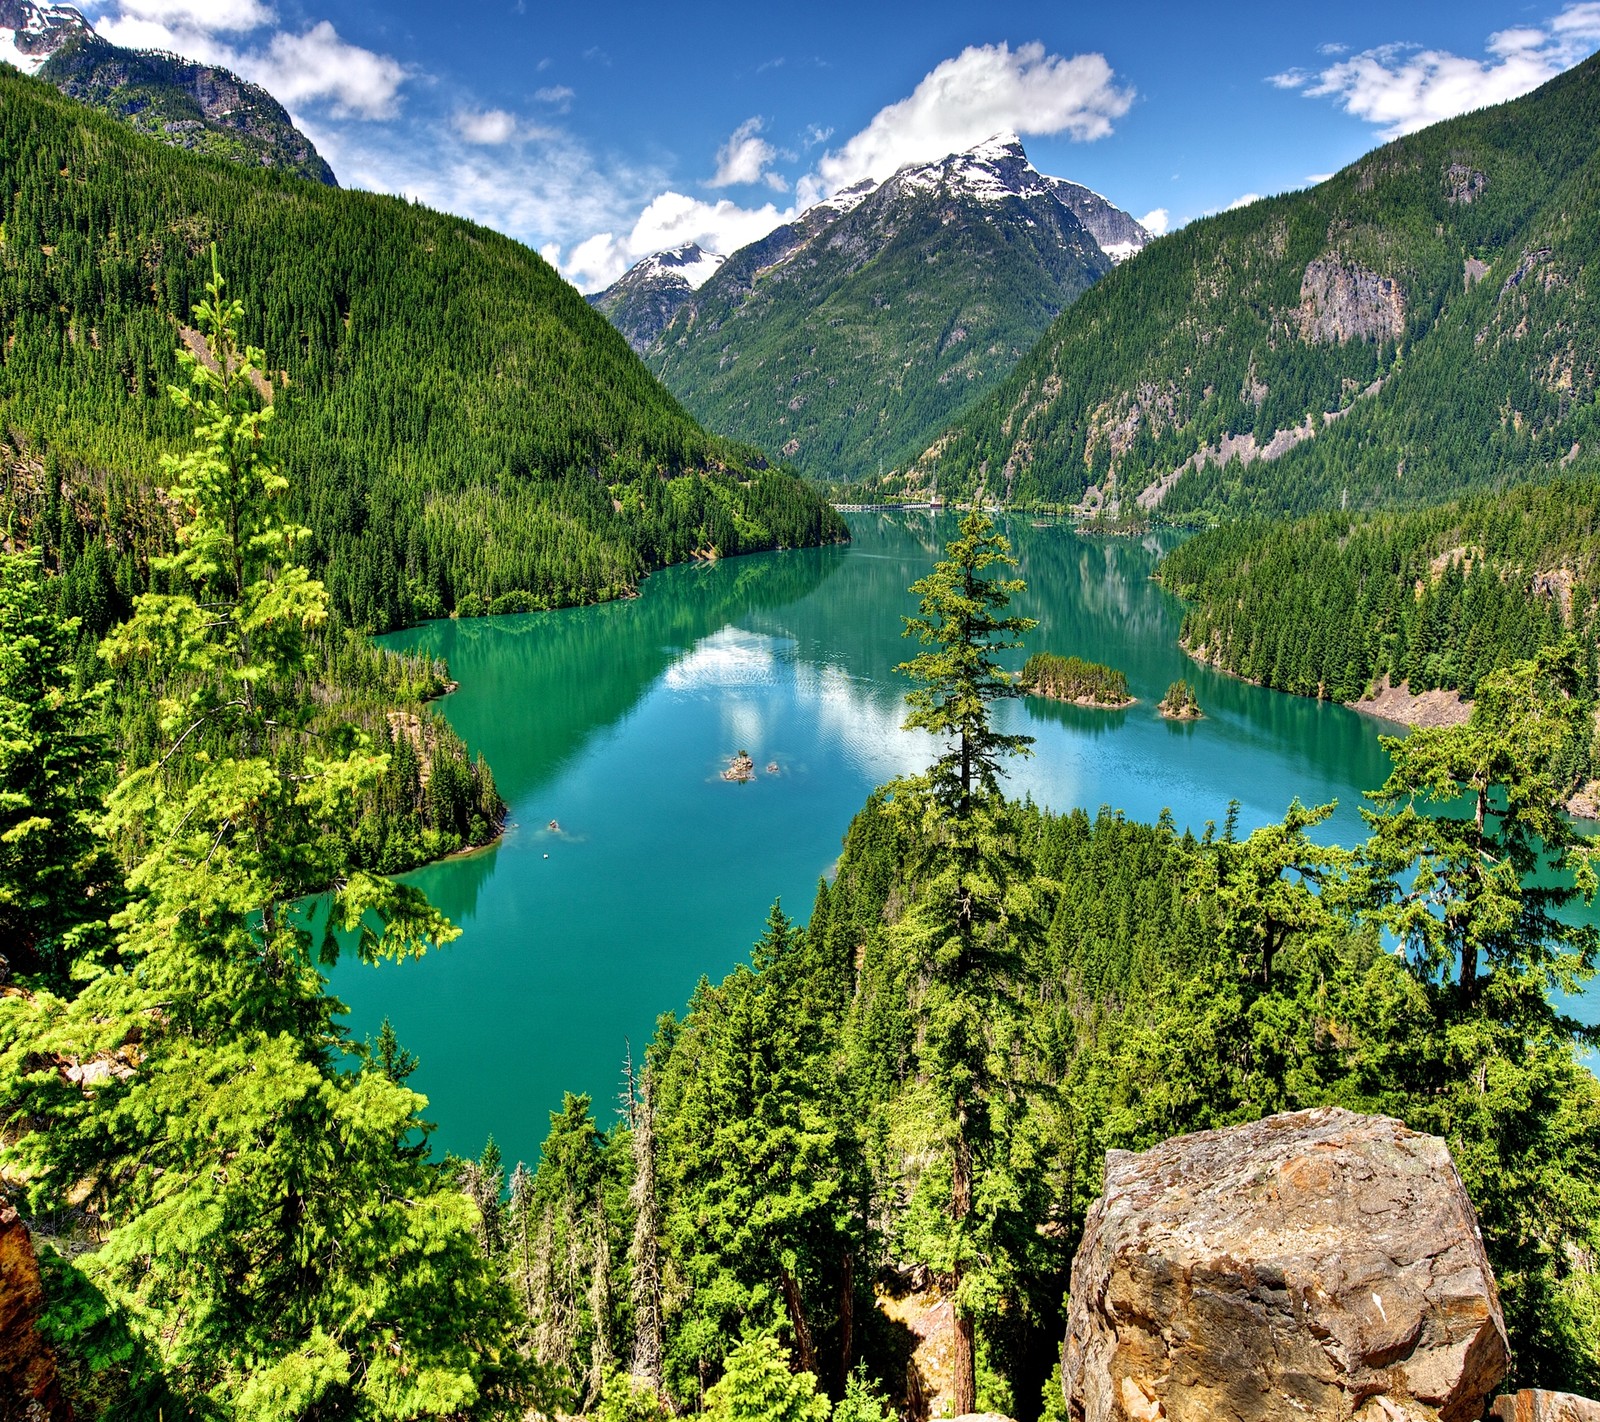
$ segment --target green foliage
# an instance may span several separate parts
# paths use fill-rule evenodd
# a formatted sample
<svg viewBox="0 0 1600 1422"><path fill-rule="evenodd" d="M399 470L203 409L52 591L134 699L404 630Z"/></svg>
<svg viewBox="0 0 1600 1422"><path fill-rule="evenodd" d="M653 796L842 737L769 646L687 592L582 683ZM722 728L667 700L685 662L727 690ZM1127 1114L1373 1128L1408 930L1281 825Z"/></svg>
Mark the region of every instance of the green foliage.
<svg viewBox="0 0 1600 1422"><path fill-rule="evenodd" d="M787 459L813 479L854 480L907 464L964 405L999 382L1059 313L1110 268L1092 237L1048 195L994 205L944 191L918 192L890 181L848 213L818 208L734 254L683 304L645 354L650 367L700 420Z"/></svg>
<svg viewBox="0 0 1600 1422"><path fill-rule="evenodd" d="M1020 645L1015 638L1036 626L1035 620L1004 613L1010 599L1024 587L1020 580L985 575L991 567L1015 568L1009 542L979 509L964 516L957 535L931 573L911 586L919 601L919 616L905 618L904 634L935 650L925 651L896 669L920 684L906 697L911 710L904 729L924 729L947 745L930 773L936 795L959 815L965 813L975 792L987 796L997 791L1002 757L1026 752L1032 738L995 732L989 724L990 704L1021 694L1015 680L999 666L994 654Z"/></svg>
<svg viewBox="0 0 1600 1422"><path fill-rule="evenodd" d="M775 903L750 967L738 969L716 988L701 984L686 1021L652 1050L664 1243L691 1291L667 1316L667 1381L686 1392L708 1367L719 1365L744 1327L765 1327L774 1315L782 1316L790 1345L803 1369L817 1369L820 1337L845 1326L840 1307L854 1307L852 1263L860 1256L865 1229L862 1162L838 1045L843 1023L840 965L827 961L825 945L795 930Z"/></svg>
<svg viewBox="0 0 1600 1422"><path fill-rule="evenodd" d="M157 566L183 575L195 591L144 594L108 641L108 656L143 666L158 715L157 756L127 772L110 798L107 823L132 865L114 942L75 997L17 996L0 1004L0 1095L8 1125L3 1163L22 1177L36 1219L66 1221L75 1267L189 1408L240 1419L297 1417L400 1418L488 1409L526 1393L506 1328L506 1300L473 1237L478 1211L409 1145L423 1100L346 1044L315 963L336 957L343 933L364 957L412 954L455 933L418 892L349 867L337 831L384 768L354 727L311 734L297 681L316 654L309 635L326 620L327 592L290 557L304 533L282 514L287 488L260 440L268 421L250 378L261 357L236 338L241 311L214 274L200 316L206 351L189 362L190 388L173 392L194 419L196 445L168 465L167 494L185 518L177 552ZM117 1355L73 1284L52 1299L46 1325L59 1337L83 1340L94 1393ZM314 934L301 898L330 883L323 933Z"/></svg>
<svg viewBox="0 0 1600 1422"><path fill-rule="evenodd" d="M313 530L302 556L327 585L331 612L342 625L373 631L475 605L564 606L629 593L648 570L701 553L726 555L842 539L843 523L810 489L695 425L598 314L536 254L499 234L395 199L338 191L267 170L201 161L138 136L10 70L0 76L0 165L11 177L0 258L0 421L10 438L0 458L18 471L5 500L9 525L53 562L64 541L102 544L121 599L146 589L149 559L166 551L166 519L146 474L184 432L161 396L173 373L172 334L206 286L211 242L222 246L235 281L265 294L252 337L281 363L259 377L288 418L280 446L296 520Z"/></svg>
<svg viewBox="0 0 1600 1422"><path fill-rule="evenodd" d="M1159 516L1179 520L1229 514L1413 505L1548 474L1574 459L1592 468L1600 442L1597 371L1582 353L1595 346L1593 304L1586 293L1600 232L1582 217L1600 200L1600 61L1589 60L1522 99L1446 121L1377 149L1318 186L1198 221L1149 245L1070 306L1000 387L961 416L909 472L912 487L936 478L946 495L963 496L1004 469L1009 503L1058 506L1076 502L1092 487L1125 516L1146 517L1134 498L1167 476L1186 470L1159 500ZM1370 282L1392 281L1402 303L1397 325L1373 324L1362 338L1312 342L1305 334L1319 284L1306 273L1319 260ZM1276 433L1309 429L1316 432L1272 460L1221 459L1224 435L1268 445ZM1484 179L1477 193L1463 191L1464 174Z"/></svg>
<svg viewBox="0 0 1600 1422"><path fill-rule="evenodd" d="M787 1354L776 1338L769 1334L749 1335L730 1352L722 1379L708 1391L703 1416L707 1422L827 1422L831 1412L826 1397L817 1394L815 1378L808 1372L791 1372Z"/></svg>
<svg viewBox="0 0 1600 1422"><path fill-rule="evenodd" d="M844 1392L833 1407L831 1422L893 1422L893 1413L883 1392L869 1378L863 1365L859 1366L848 1375Z"/></svg>
<svg viewBox="0 0 1600 1422"><path fill-rule="evenodd" d="M1077 657L1038 652L1029 656L1018 679L1021 687L1030 694L1064 700L1116 707L1131 702L1126 675L1119 670Z"/></svg>
<svg viewBox="0 0 1600 1422"><path fill-rule="evenodd" d="M600 1422L669 1422L674 1414L659 1393L649 1386L638 1384L626 1374L618 1371L607 1379L597 1415Z"/></svg>
<svg viewBox="0 0 1600 1422"><path fill-rule="evenodd" d="M1165 587L1194 604L1184 621L1184 644L1230 671L1276 689L1350 702L1385 680L1418 692L1444 687L1471 699L1485 676L1575 632L1593 647L1600 480L1565 476L1543 483L1397 515L1320 514L1292 522L1242 521L1198 535L1169 552L1159 571ZM1575 747L1574 778L1588 762L1587 740ZM1586 653L1585 675L1593 679L1592 653Z"/></svg>
<svg viewBox="0 0 1600 1422"><path fill-rule="evenodd" d="M1159 704L1162 714L1171 719L1196 719L1202 714L1196 697L1192 688L1185 678L1170 683Z"/></svg>
<svg viewBox="0 0 1600 1422"><path fill-rule="evenodd" d="M101 919L110 912L113 877L103 843L95 832L100 797L109 784L110 756L104 739L92 729L93 708L103 688L77 690L66 655L75 626L60 623L50 608L38 561L21 555L0 555L0 944L0 974L39 975L57 990L65 986L72 956L84 949L98 910Z"/></svg>

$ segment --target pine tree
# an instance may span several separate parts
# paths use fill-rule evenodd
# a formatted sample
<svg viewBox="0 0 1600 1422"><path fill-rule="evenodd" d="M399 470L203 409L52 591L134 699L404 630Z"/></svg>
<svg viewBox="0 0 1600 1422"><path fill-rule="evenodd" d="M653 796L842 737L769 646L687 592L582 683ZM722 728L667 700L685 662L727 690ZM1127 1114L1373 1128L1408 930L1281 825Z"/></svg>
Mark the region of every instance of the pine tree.
<svg viewBox="0 0 1600 1422"><path fill-rule="evenodd" d="M111 766L104 738L93 729L94 710L103 688L76 689L70 665L70 645L78 625L60 621L49 605L39 560L21 555L0 555L0 982L8 975L41 975L46 986L65 990L71 956L82 950L96 920L110 916L114 874L102 839L96 834L100 796L108 786Z"/></svg>
<svg viewBox="0 0 1600 1422"><path fill-rule="evenodd" d="M364 955L415 953L455 932L418 892L348 869L338 832L386 767L353 730L311 735L300 680L311 659L310 634L326 621L326 593L293 559L301 532L282 515L286 483L266 456L269 417L252 382L263 356L238 342L241 304L226 300L216 271L196 317L207 344L175 398L194 420L197 446L168 464L169 496L185 519L165 576L178 591L144 595L105 647L110 659L138 667L160 709L160 756L128 773L111 796L109 826L130 863L128 906L116 916L115 966L95 974L70 1003L42 995L0 1023L0 1094L30 1125L3 1153L27 1173L34 1208L58 1208L67 1192L85 1188L104 1229L103 1241L76 1261L159 1355L169 1381L201 1410L221 1410L244 1422L323 1413L378 1419L460 1411L495 1389L516 1393L518 1361L506 1348L499 1290L472 1236L472 1208L405 1144L423 1100L379 1070L344 1071L362 1053L346 1045L316 963L336 958L346 934ZM107 1064L106 1076L86 1089L29 1066L38 1055ZM319 940L296 901L331 883L327 924Z"/></svg>
<svg viewBox="0 0 1600 1422"><path fill-rule="evenodd" d="M748 1337L729 1353L723 1378L706 1393L705 1422L828 1422L830 1408L826 1397L818 1394L815 1377L808 1371L792 1372L783 1346L769 1333Z"/></svg>
<svg viewBox="0 0 1600 1422"><path fill-rule="evenodd" d="M634 1333L629 1375L637 1382L659 1393L663 1381L662 1280L660 1249L660 1204L657 1191L654 1083L653 1070L645 1070L635 1112L632 1140L634 1174L628 1202L634 1214L634 1228L628 1256Z"/></svg>
<svg viewBox="0 0 1600 1422"><path fill-rule="evenodd" d="M1036 623L1005 610L1024 586L1020 579L985 576L990 568L1015 568L1008 543L980 510L967 515L934 572L913 585L921 615L906 619L905 633L931 648L899 668L919 684L908 696L907 729L926 729L945 742L939 757L907 801L926 808L913 840L922 847L924 887L896 931L925 985L919 1006L920 1052L933 1114L927 1126L941 1148L949 1175L945 1208L920 1214L916 1238L952 1295L955 1322L954 1389L957 1412L973 1412L977 1405L975 1319L990 1296L984 1260L994 1257L984 1227L996 1223L992 1209L976 1207L975 1186L1000 1165L991 1056L1021 962L1017 933L1039 909L1018 877L999 789L1003 757L1027 752L1031 738L993 730L991 704L1020 694L1020 688L995 659Z"/></svg>

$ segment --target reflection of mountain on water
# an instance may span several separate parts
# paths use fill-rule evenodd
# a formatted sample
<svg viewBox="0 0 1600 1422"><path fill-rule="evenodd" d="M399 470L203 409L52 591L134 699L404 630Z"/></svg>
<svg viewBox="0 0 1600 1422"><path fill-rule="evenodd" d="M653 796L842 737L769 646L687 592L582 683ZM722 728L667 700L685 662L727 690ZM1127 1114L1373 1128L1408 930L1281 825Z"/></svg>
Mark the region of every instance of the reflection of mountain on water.
<svg viewBox="0 0 1600 1422"><path fill-rule="evenodd" d="M502 796L513 806L593 737L623 720L671 663L686 650L729 623L799 601L836 575L847 551L836 547L792 551L669 568L647 578L639 599L547 613L429 623L383 639L387 645L445 656L462 689L448 700L449 720L472 748L490 759Z"/></svg>

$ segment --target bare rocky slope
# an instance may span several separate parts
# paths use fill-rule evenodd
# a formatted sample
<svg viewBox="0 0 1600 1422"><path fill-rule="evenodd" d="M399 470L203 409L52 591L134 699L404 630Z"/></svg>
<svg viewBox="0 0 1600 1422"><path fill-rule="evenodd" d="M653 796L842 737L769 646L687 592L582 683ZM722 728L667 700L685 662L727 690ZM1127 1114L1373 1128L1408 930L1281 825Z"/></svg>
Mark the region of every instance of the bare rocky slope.
<svg viewBox="0 0 1600 1422"><path fill-rule="evenodd" d="M1600 247L1600 57L1594 57L1522 99L1442 123L1376 150L1318 186L1208 218L1160 239L1066 310L1013 374L921 450L908 477L885 482L887 492L938 487L959 496L978 488L1011 504L1067 506L1137 518L1415 504L1573 467L1599 467L1600 411L1596 404L1600 323L1594 298Z"/></svg>

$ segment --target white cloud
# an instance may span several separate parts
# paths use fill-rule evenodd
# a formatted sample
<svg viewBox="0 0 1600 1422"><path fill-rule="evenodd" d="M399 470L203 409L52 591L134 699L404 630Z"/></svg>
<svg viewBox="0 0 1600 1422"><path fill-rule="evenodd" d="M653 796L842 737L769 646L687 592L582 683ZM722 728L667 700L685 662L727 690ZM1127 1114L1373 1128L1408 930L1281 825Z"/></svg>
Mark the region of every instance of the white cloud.
<svg viewBox="0 0 1600 1422"><path fill-rule="evenodd" d="M468 142L479 145L492 146L506 143L517 133L517 122L514 116L503 110L491 109L482 111L458 110L452 118L452 125L457 133Z"/></svg>
<svg viewBox="0 0 1600 1422"><path fill-rule="evenodd" d="M779 155L775 147L759 136L764 124L760 117L752 117L739 125L717 152L715 175L704 185L715 188L764 182L780 191L786 191L788 184L781 176L771 171L769 165Z"/></svg>
<svg viewBox="0 0 1600 1422"><path fill-rule="evenodd" d="M298 35L280 32L273 36L265 54L240 55L240 72L268 88L280 101L291 107L307 101L327 101L336 117L389 118L397 111L399 90L407 75L399 61L341 40L331 22L324 20Z"/></svg>
<svg viewBox="0 0 1600 1422"><path fill-rule="evenodd" d="M246 32L273 23L276 17L272 9L260 0L117 0L112 7L113 17L163 26L176 30L187 30L211 33ZM107 7L103 3L92 7L96 10Z"/></svg>
<svg viewBox="0 0 1600 1422"><path fill-rule="evenodd" d="M1169 209L1162 207L1157 207L1138 219L1139 224L1143 227L1153 236L1160 236L1166 233L1170 227L1171 215Z"/></svg>
<svg viewBox="0 0 1600 1422"><path fill-rule="evenodd" d="M1384 45L1355 54L1314 74L1295 69L1270 77L1269 82L1284 88L1299 88L1309 97L1333 98L1344 111L1377 127L1383 137L1394 138L1471 110L1503 102L1526 93L1583 59L1600 43L1600 0L1568 5L1544 25L1512 27L1489 36L1482 59L1401 43Z"/></svg>
<svg viewBox="0 0 1600 1422"><path fill-rule="evenodd" d="M649 201L630 231L620 237L613 231L600 232L575 245L564 261L559 262L560 269L584 291L603 289L645 255L693 241L709 251L725 255L761 238L795 214L793 208L781 212L770 202L758 208L744 208L726 199L708 202L668 190Z"/></svg>
<svg viewBox="0 0 1600 1422"><path fill-rule="evenodd" d="M1078 141L1093 141L1112 132L1112 121L1129 111L1135 91L1116 85L1114 72L1100 53L1064 57L1048 53L1037 41L1012 49L1006 44L972 47L933 68L907 97L880 110L867 127L819 161L815 180L806 190L831 193L867 177L882 180L909 162L934 160L969 147L998 132L1011 130L1021 134L1065 134Z"/></svg>
<svg viewBox="0 0 1600 1422"><path fill-rule="evenodd" d="M568 111L571 101L575 96L575 91L565 84L538 88L533 97L539 102L555 106L563 113Z"/></svg>
<svg viewBox="0 0 1600 1422"><path fill-rule="evenodd" d="M399 61L343 40L330 22L322 19L300 33L278 30L245 49L222 36L261 30L276 23L275 12L260 0L101 0L92 7L96 32L113 43L132 48L158 48L229 68L264 87L289 108L306 103L325 104L334 117L390 118L398 111L400 90L409 73Z"/></svg>
<svg viewBox="0 0 1600 1422"><path fill-rule="evenodd" d="M1229 203L1224 210L1231 211L1241 209L1262 200L1262 194L1250 192L1240 196Z"/></svg>

